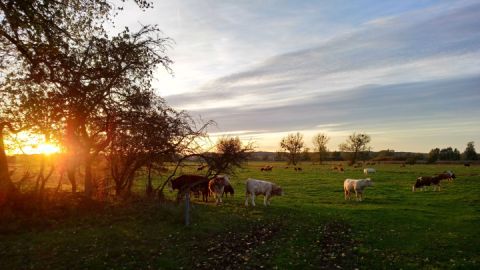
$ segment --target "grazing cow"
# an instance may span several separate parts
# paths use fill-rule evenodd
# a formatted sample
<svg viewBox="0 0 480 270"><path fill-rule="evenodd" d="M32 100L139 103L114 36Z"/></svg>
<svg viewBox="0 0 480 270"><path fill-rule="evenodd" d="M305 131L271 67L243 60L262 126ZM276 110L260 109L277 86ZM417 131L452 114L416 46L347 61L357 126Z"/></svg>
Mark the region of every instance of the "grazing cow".
<svg viewBox="0 0 480 270"><path fill-rule="evenodd" d="M422 188L422 190L426 190L428 186L434 185L433 190L434 191L439 191L441 190L440 181L444 179L448 179L449 176L446 174L439 174L441 175L432 176L434 177L426 176L418 177L415 184L411 187L413 192L418 188Z"/></svg>
<svg viewBox="0 0 480 270"><path fill-rule="evenodd" d="M222 203L222 196L224 192L224 189L227 184L229 185L229 180L228 176L224 175L220 175L211 179L208 184L209 191L214 195L215 201L217 205L221 203Z"/></svg>
<svg viewBox="0 0 480 270"><path fill-rule="evenodd" d="M372 173L376 173L376 170L373 168L365 168L363 171L365 175L371 174Z"/></svg>
<svg viewBox="0 0 480 270"><path fill-rule="evenodd" d="M412 192L414 192L421 187L422 191L426 190L427 186L430 186L432 182L432 177L428 176L421 176L423 177L418 177L415 183L412 187Z"/></svg>
<svg viewBox="0 0 480 270"><path fill-rule="evenodd" d="M464 163L465 168L466 167L470 167L470 163Z"/></svg>
<svg viewBox="0 0 480 270"><path fill-rule="evenodd" d="M373 181L369 178L365 178L367 179L345 179L344 184L344 190L345 200L350 199L351 192L355 192L356 197L357 201L362 201L363 197L363 192L365 188L369 186L373 186Z"/></svg>
<svg viewBox="0 0 480 270"><path fill-rule="evenodd" d="M248 178L246 182L246 193L245 206L248 207L248 200L250 195L252 206L255 206L255 195L264 195L264 205L266 206L270 204L270 198L276 195L281 196L283 195L283 191L281 187L273 183L267 181Z"/></svg>
<svg viewBox="0 0 480 270"><path fill-rule="evenodd" d="M302 171L302 168L300 167L295 167L294 170L297 171Z"/></svg>
<svg viewBox="0 0 480 270"><path fill-rule="evenodd" d="M229 182L224 188L224 192L223 194L228 197L228 193L229 194L232 196L234 196L234 190L231 184ZM223 198L223 195L222 196Z"/></svg>
<svg viewBox="0 0 480 270"><path fill-rule="evenodd" d="M198 193L202 192L202 201L208 202L208 196L209 192L208 187L209 179L203 176L195 175L182 175L172 180L171 179L172 189L178 189L177 199L180 200L180 197L189 187L191 192Z"/></svg>
<svg viewBox="0 0 480 270"><path fill-rule="evenodd" d="M334 166L333 165L332 170L340 172L344 173L342 172L344 172L344 168L341 166Z"/></svg>
<svg viewBox="0 0 480 270"><path fill-rule="evenodd" d="M269 165L267 165L263 167L262 166L261 171L272 171L273 167Z"/></svg>
<svg viewBox="0 0 480 270"><path fill-rule="evenodd" d="M454 172L449 170L450 171L445 171L442 173L448 175L448 178L445 178L449 181L454 181L452 180L456 179L456 174L455 176Z"/></svg>

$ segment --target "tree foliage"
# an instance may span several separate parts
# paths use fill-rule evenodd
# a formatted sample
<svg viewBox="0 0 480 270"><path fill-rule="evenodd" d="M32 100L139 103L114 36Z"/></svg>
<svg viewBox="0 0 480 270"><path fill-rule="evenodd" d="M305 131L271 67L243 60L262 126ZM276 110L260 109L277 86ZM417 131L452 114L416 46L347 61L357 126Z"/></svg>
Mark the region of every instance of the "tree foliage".
<svg viewBox="0 0 480 270"><path fill-rule="evenodd" d="M357 134L358 133L354 133L348 137L345 143L340 144L339 147L340 150L346 152L350 153L350 164L354 164L359 156L359 153L367 151L369 151L368 143L370 143L371 139L369 135L361 133Z"/></svg>
<svg viewBox="0 0 480 270"><path fill-rule="evenodd" d="M252 143L243 144L239 137L223 137L218 140L216 144L216 152L206 154L204 159L208 165L209 169L207 173L208 176L215 175L223 174L234 175L237 168L241 168L242 166L247 160L250 154L254 148Z"/></svg>
<svg viewBox="0 0 480 270"><path fill-rule="evenodd" d="M466 160L477 160L478 158L478 156L474 146L474 142L472 141L467 143L467 146L464 152L463 153L463 159Z"/></svg>
<svg viewBox="0 0 480 270"><path fill-rule="evenodd" d="M320 165L324 159L325 160L327 152L328 152L327 145L330 139L326 134L322 133L319 133L313 137L312 141L316 151L318 152L319 162Z"/></svg>
<svg viewBox="0 0 480 270"><path fill-rule="evenodd" d="M304 146L304 144L303 135L298 132L294 134L293 133L289 134L281 140L280 144L281 148L287 151L288 153L288 163L291 164L296 165L298 161L298 157L302 150Z"/></svg>
<svg viewBox="0 0 480 270"><path fill-rule="evenodd" d="M44 134L48 139L57 138L65 147L66 153L68 177L72 185L72 191L76 191L75 171L81 167L84 171L85 195L92 197L94 187L92 165L99 154L105 152L107 148L125 161L125 155L144 151L147 144L154 140L166 148L152 150L148 154L173 151L173 144L181 145L178 132L189 133L192 122L184 112L176 112L164 105L160 98L154 94L151 84L154 70L160 65L170 72L171 59L165 53L170 44L169 39L162 36L161 31L155 26L146 25L136 32L132 32L127 28L117 34L106 34L105 25L119 9L108 0L91 1L83 0L61 1L12 1L0 0L0 58L2 98L6 94L7 106L1 106L0 117L6 128L27 124L32 132ZM132 127L134 123L144 128L150 125L158 129L143 129L147 136ZM142 0L134 0L141 8L149 8L152 3ZM135 142L135 147L128 149L126 142ZM134 167L141 163L137 160ZM117 138L113 147L113 138ZM124 169L129 166L119 166Z"/></svg>
<svg viewBox="0 0 480 270"><path fill-rule="evenodd" d="M438 148L433 148L435 149L431 149L430 153L429 151L427 162L430 163L434 163L439 159L440 153L440 149Z"/></svg>

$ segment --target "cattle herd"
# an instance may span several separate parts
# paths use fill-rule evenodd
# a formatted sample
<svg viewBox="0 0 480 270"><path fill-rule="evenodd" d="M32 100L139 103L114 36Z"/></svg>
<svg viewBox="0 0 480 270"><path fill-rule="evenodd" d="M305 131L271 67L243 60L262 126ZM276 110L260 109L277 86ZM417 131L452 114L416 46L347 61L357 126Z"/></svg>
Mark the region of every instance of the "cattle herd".
<svg viewBox="0 0 480 270"><path fill-rule="evenodd" d="M201 194L203 202L208 202L208 197L212 194L217 205L223 203L222 196L234 195L234 190L227 175L219 175L209 178L204 176L187 174L171 180L171 186L172 190L178 190L177 199L180 200L181 196L187 192L192 193L199 198ZM252 206L255 206L255 196L264 195L264 206L270 205L270 199L274 196L283 196L283 189L274 183L263 180L248 178L245 183L245 206L248 207L250 201ZM452 171L444 171L443 173L432 176L422 176L418 177L412 187L413 193L418 189L425 191L429 186L433 186L433 191L440 191L440 181L444 180L453 181L456 177ZM374 185L373 181L369 178L364 179L345 179L343 188L345 200L350 200L354 192L357 201L362 201L365 188ZM367 175L376 173L375 168L364 168L363 173ZM344 168L340 165L332 167L333 171L344 172ZM274 168L268 165L261 168L261 171L270 171ZM295 167L295 171L301 171L301 168Z"/></svg>

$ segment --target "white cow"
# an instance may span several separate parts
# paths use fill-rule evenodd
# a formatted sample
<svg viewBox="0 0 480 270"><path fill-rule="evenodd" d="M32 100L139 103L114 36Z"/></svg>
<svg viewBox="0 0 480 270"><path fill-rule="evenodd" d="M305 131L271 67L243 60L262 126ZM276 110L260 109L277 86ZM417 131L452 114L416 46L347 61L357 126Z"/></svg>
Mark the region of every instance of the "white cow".
<svg viewBox="0 0 480 270"><path fill-rule="evenodd" d="M370 172L370 174L372 173L376 173L376 170L373 168L365 168L363 171L365 175L368 175Z"/></svg>
<svg viewBox="0 0 480 270"><path fill-rule="evenodd" d="M250 195L252 206L255 206L255 195L264 195L264 205L266 206L270 204L270 198L276 195L281 196L283 195L283 191L281 187L273 183L267 181L248 178L246 182L246 193L245 206L248 207L248 200Z"/></svg>
<svg viewBox="0 0 480 270"><path fill-rule="evenodd" d="M344 184L344 190L345 200L350 199L350 194L351 192L355 192L356 198L358 201L362 201L363 194L363 190L367 187L369 186L373 186L373 180L372 182L370 178L365 178L367 179L345 179Z"/></svg>

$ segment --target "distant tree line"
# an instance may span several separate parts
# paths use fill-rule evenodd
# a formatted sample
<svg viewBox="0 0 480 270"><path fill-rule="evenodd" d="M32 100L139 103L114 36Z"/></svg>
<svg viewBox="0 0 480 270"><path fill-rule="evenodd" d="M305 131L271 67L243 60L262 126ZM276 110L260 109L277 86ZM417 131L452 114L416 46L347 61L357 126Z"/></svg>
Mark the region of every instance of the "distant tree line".
<svg viewBox="0 0 480 270"><path fill-rule="evenodd" d="M325 133L319 133L312 138L314 148L312 152L309 147L304 147L303 135L298 132L293 134L289 134L281 140L280 146L282 150L275 151L275 154L269 154L264 153L261 158L255 158L258 160L265 160L286 161L290 164L294 165L301 161L318 161L320 165L324 161L349 161L349 164L354 164L357 160L364 161L368 160L379 161L402 161L408 164L414 164L418 161L433 163L437 161L458 161L463 160L465 161L478 160L480 156L475 152L474 142L468 142L466 148L462 153L456 148L449 147L441 149L437 148L431 150L428 154L405 152L399 153L389 149L373 152L368 145L371 140L370 135L353 133L347 138L345 142L339 145L339 151L328 151L326 144L330 139Z"/></svg>
<svg viewBox="0 0 480 270"><path fill-rule="evenodd" d="M474 142L468 142L466 148L462 154L457 148L453 149L449 147L443 149L435 148L430 151L428 155L427 163L433 163L437 161L453 161L457 160L472 161L478 160L479 156L476 151L474 146Z"/></svg>

